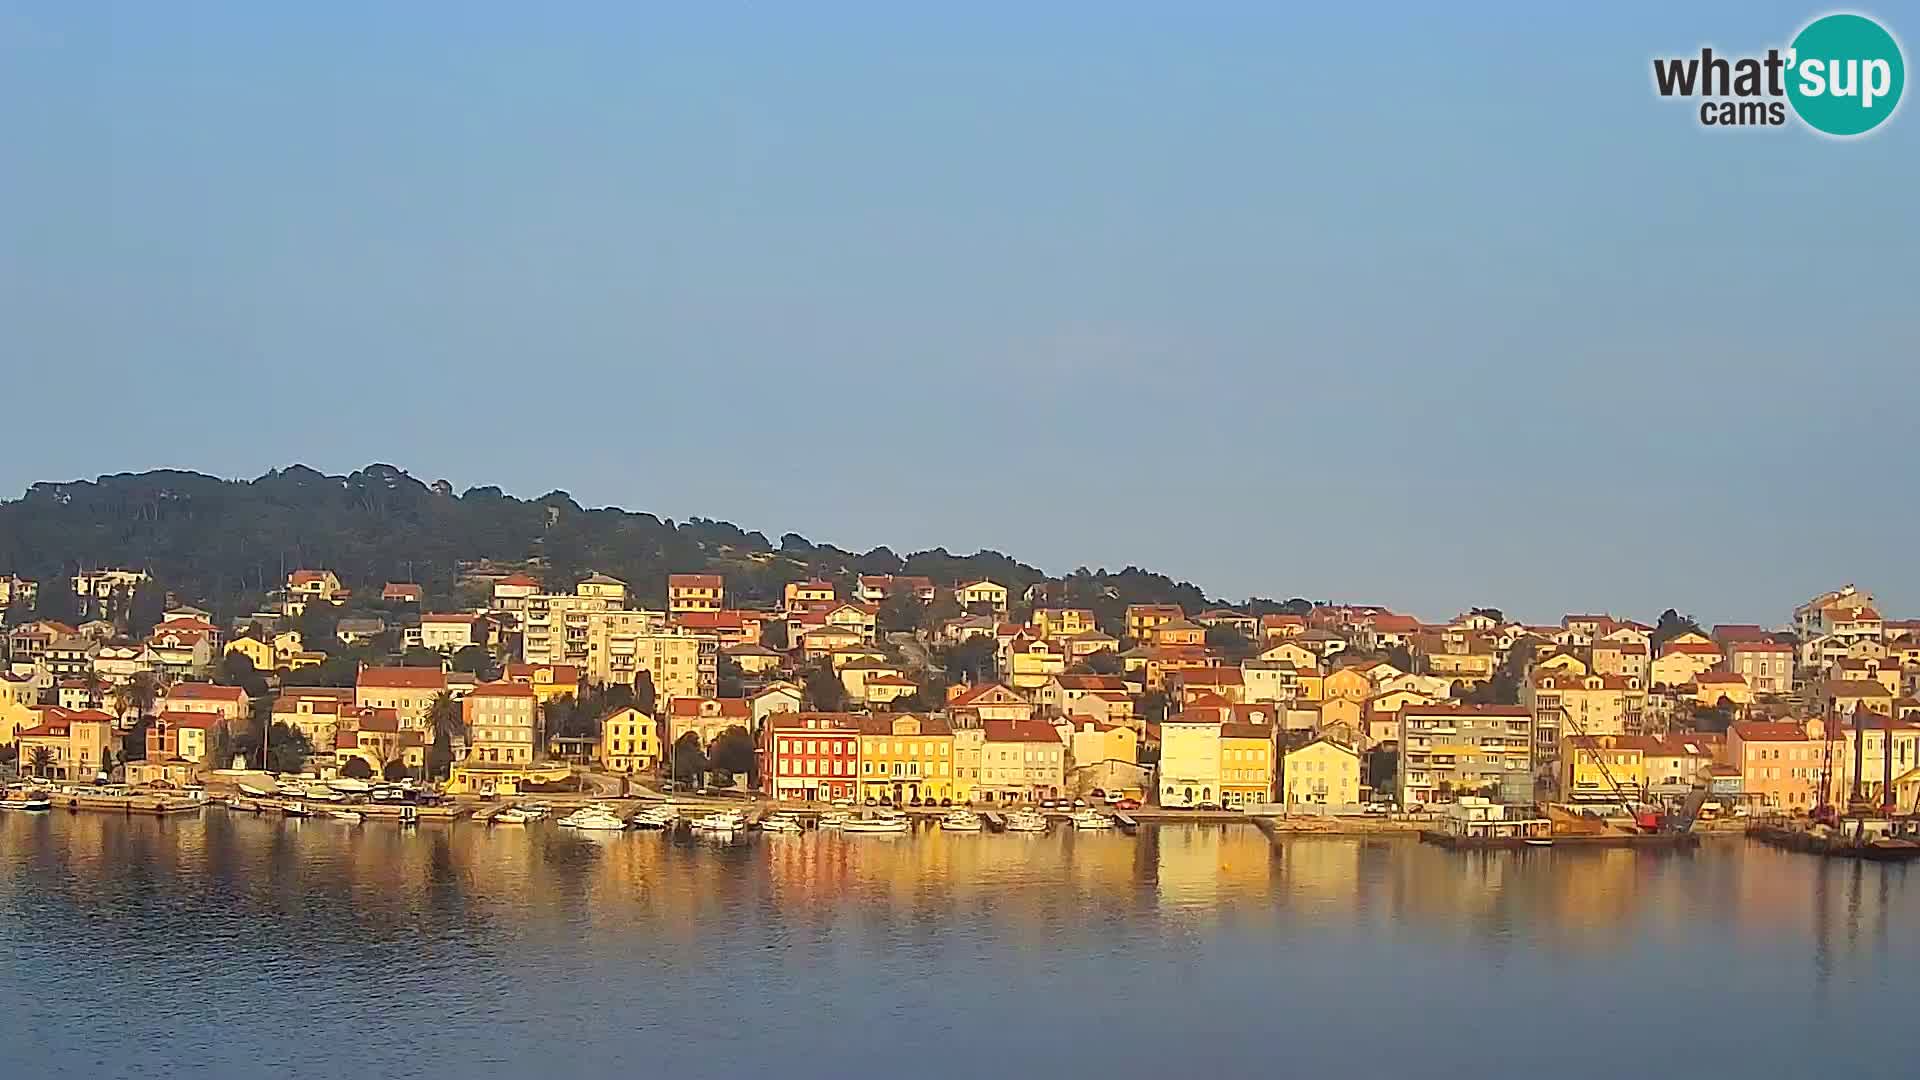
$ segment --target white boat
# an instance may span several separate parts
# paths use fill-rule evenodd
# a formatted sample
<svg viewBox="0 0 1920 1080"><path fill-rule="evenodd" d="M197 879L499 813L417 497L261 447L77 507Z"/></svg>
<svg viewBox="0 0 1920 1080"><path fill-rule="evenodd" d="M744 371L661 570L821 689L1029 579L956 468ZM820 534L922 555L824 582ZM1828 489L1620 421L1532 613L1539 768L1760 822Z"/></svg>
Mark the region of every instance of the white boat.
<svg viewBox="0 0 1920 1080"><path fill-rule="evenodd" d="M618 831L626 829L626 822L606 808L597 806L591 806L582 808L559 820L558 824L567 827L591 831Z"/></svg>
<svg viewBox="0 0 1920 1080"><path fill-rule="evenodd" d="M360 780L348 777L342 777L329 780L326 785L333 791L349 794L366 794L372 790L372 785Z"/></svg>
<svg viewBox="0 0 1920 1080"><path fill-rule="evenodd" d="M315 785L307 787L302 794L302 797L308 800L324 802L345 802L346 796L327 787Z"/></svg>
<svg viewBox="0 0 1920 1080"><path fill-rule="evenodd" d="M359 811L340 809L329 811L329 816L335 819L357 823L363 820L364 815Z"/></svg>
<svg viewBox="0 0 1920 1080"><path fill-rule="evenodd" d="M535 821L544 820L551 815L552 805L542 802L520 804L517 809L526 816L526 821Z"/></svg>
<svg viewBox="0 0 1920 1080"><path fill-rule="evenodd" d="M821 829L841 829L851 818L849 814L835 811L822 814L816 826Z"/></svg>
<svg viewBox="0 0 1920 1080"><path fill-rule="evenodd" d="M1046 832L1050 823L1045 815L1031 809L1020 809L1006 816L1006 829L1011 832Z"/></svg>
<svg viewBox="0 0 1920 1080"><path fill-rule="evenodd" d="M959 832L979 832L982 828L981 819L971 811L964 809L955 809L943 817L940 824L941 830Z"/></svg>
<svg viewBox="0 0 1920 1080"><path fill-rule="evenodd" d="M1076 810L1069 818L1076 829L1089 830L1110 829L1114 827L1116 821L1113 817L1088 809Z"/></svg>
<svg viewBox="0 0 1920 1080"><path fill-rule="evenodd" d="M631 819L631 824L639 829L660 830L672 828L677 824L680 816L678 807L672 804L664 804L642 810Z"/></svg>
<svg viewBox="0 0 1920 1080"><path fill-rule="evenodd" d="M777 813L764 820L761 824L762 831L793 833L803 832L804 827L801 821L797 816L786 813Z"/></svg>
<svg viewBox="0 0 1920 1080"><path fill-rule="evenodd" d="M238 786L244 794L258 798L263 797L267 797L275 794L274 789L263 788L242 782Z"/></svg>
<svg viewBox="0 0 1920 1080"><path fill-rule="evenodd" d="M704 832L727 833L743 830L746 826L745 817L737 810L726 810L711 813L696 819L691 823L693 829Z"/></svg>
<svg viewBox="0 0 1920 1080"><path fill-rule="evenodd" d="M842 833L851 835L902 834L910 831L910 825L903 817L892 818L863 818L846 820L841 826Z"/></svg>
<svg viewBox="0 0 1920 1080"><path fill-rule="evenodd" d="M40 794L23 794L18 796L12 795L0 800L0 810L31 812L46 811L51 808L50 798Z"/></svg>
<svg viewBox="0 0 1920 1080"><path fill-rule="evenodd" d="M517 807L509 807L496 812L488 819L489 823L498 824L523 824L532 819L526 811Z"/></svg>

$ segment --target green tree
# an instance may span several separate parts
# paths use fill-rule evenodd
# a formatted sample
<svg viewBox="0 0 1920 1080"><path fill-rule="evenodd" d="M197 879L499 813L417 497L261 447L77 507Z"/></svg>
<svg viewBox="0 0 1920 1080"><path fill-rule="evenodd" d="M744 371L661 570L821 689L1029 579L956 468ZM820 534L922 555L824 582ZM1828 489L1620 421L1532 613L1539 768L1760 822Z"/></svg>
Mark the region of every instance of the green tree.
<svg viewBox="0 0 1920 1080"><path fill-rule="evenodd" d="M28 759L31 775L42 778L51 777L54 761L51 750L45 746L35 746L29 755Z"/></svg>
<svg viewBox="0 0 1920 1080"><path fill-rule="evenodd" d="M481 681L489 681L493 676L494 665L491 654L484 648L478 645L468 645L456 651L451 658L452 669L457 672L463 672L471 674Z"/></svg>
<svg viewBox="0 0 1920 1080"><path fill-rule="evenodd" d="M1663 645L1673 638L1686 633L1704 634L1701 627L1691 616L1681 614L1675 609L1670 607L1661 614L1655 628L1650 636L1650 647L1652 655L1658 656Z"/></svg>
<svg viewBox="0 0 1920 1080"><path fill-rule="evenodd" d="M650 672L643 669L637 675L634 681L632 690L633 704L640 712L650 717L656 716L656 691Z"/></svg>
<svg viewBox="0 0 1920 1080"><path fill-rule="evenodd" d="M1207 648L1222 655L1230 660L1238 661L1253 653L1253 643L1243 634L1229 625L1221 624L1207 628L1204 639Z"/></svg>
<svg viewBox="0 0 1920 1080"><path fill-rule="evenodd" d="M391 782L395 782L414 777L414 772L400 757L386 762L381 773L384 779Z"/></svg>
<svg viewBox="0 0 1920 1080"><path fill-rule="evenodd" d="M151 717L141 715L129 724L121 739L121 761L142 761L146 760L147 735L153 721Z"/></svg>
<svg viewBox="0 0 1920 1080"><path fill-rule="evenodd" d="M150 579L136 586L129 605L126 628L129 638L136 641L145 640L151 633L152 629L164 617L166 590L156 581Z"/></svg>
<svg viewBox="0 0 1920 1080"><path fill-rule="evenodd" d="M762 624L761 644L768 649L784 653L789 647L787 624L783 619L765 619Z"/></svg>
<svg viewBox="0 0 1920 1080"><path fill-rule="evenodd" d="M111 700L119 716L145 716L150 714L158 700L159 692L157 681L150 672L138 672L112 691Z"/></svg>
<svg viewBox="0 0 1920 1080"><path fill-rule="evenodd" d="M678 781L699 782L709 768L709 762L703 749L697 732L689 731L682 734L673 744L671 768L673 777Z"/></svg>
<svg viewBox="0 0 1920 1080"><path fill-rule="evenodd" d="M374 775L374 771L364 758L356 756L349 758L339 771L343 777L364 781L372 779Z"/></svg>
<svg viewBox="0 0 1920 1080"><path fill-rule="evenodd" d="M731 657L723 653L718 656L716 674L716 696L724 698L734 698L744 696L744 675L738 663Z"/></svg>
<svg viewBox="0 0 1920 1080"><path fill-rule="evenodd" d="M829 663L824 663L808 670L804 678L803 687L804 698L808 708L822 712L838 712L846 709L847 697L844 685Z"/></svg>
<svg viewBox="0 0 1920 1080"><path fill-rule="evenodd" d="M435 650L417 646L406 649L400 658L400 665L406 667L445 668L445 657Z"/></svg>
<svg viewBox="0 0 1920 1080"><path fill-rule="evenodd" d="M707 750L707 756L713 769L730 774L748 776L750 786L757 782L757 757L752 737L744 726L731 726L719 733Z"/></svg>
<svg viewBox="0 0 1920 1080"><path fill-rule="evenodd" d="M315 601L305 605L300 616L295 621L295 627L300 633L303 648L310 651L338 652L342 646L337 635L337 628L341 610L331 603Z"/></svg>
<svg viewBox="0 0 1920 1080"><path fill-rule="evenodd" d="M987 682L995 677L997 670L997 643L995 637L988 635L978 635L948 649L941 658L942 664L953 677L971 683Z"/></svg>
<svg viewBox="0 0 1920 1080"><path fill-rule="evenodd" d="M1112 649L1103 649L1089 655L1082 661L1082 665L1088 673L1103 675L1121 675L1124 671L1124 661Z"/></svg>
<svg viewBox="0 0 1920 1080"><path fill-rule="evenodd" d="M300 731L282 722L271 724L268 729L267 744L267 758L269 770L278 773L298 773L304 770L305 763L312 749L305 735Z"/></svg>
<svg viewBox="0 0 1920 1080"><path fill-rule="evenodd" d="M876 617L878 631L883 633L908 632L916 630L924 613L923 605L908 590L897 590L883 599Z"/></svg>
<svg viewBox="0 0 1920 1080"><path fill-rule="evenodd" d="M257 672L251 660L242 652L226 652L215 670L214 680L216 684L241 688L251 697L265 696L269 689L266 679Z"/></svg>

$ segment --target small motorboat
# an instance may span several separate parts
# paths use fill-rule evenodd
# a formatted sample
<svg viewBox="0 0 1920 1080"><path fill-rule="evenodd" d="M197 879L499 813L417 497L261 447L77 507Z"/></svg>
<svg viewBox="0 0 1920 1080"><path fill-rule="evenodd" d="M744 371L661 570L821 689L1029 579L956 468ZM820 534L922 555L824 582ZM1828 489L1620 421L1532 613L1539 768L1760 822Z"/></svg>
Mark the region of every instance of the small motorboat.
<svg viewBox="0 0 1920 1080"><path fill-rule="evenodd" d="M729 833L745 830L746 822L744 817L738 810L727 810L711 813L695 819L690 826L697 831L713 833Z"/></svg>
<svg viewBox="0 0 1920 1080"><path fill-rule="evenodd" d="M550 804L542 802L518 804L517 809L526 816L528 822L544 820L551 816L552 808Z"/></svg>
<svg viewBox="0 0 1920 1080"><path fill-rule="evenodd" d="M1006 831L1033 833L1046 832L1049 826L1049 822L1046 816L1033 809L1020 809L1006 816Z"/></svg>
<svg viewBox="0 0 1920 1080"><path fill-rule="evenodd" d="M1068 818L1077 830L1101 830L1114 828L1115 818L1090 809L1082 809L1072 813Z"/></svg>
<svg viewBox="0 0 1920 1080"><path fill-rule="evenodd" d="M346 809L335 809L328 812L329 816L335 819L354 823L358 823L364 820L364 815L358 811Z"/></svg>
<svg viewBox="0 0 1920 1080"><path fill-rule="evenodd" d="M303 803L299 801L289 801L281 804L279 808L285 817L304 818L312 816L312 811Z"/></svg>
<svg viewBox="0 0 1920 1080"><path fill-rule="evenodd" d="M787 813L777 813L764 820L760 826L763 831L786 833L801 833L805 828L797 816Z"/></svg>
<svg viewBox="0 0 1920 1080"><path fill-rule="evenodd" d="M634 815L630 822L634 827L649 830L666 830L676 826L680 816L678 807L669 803L645 809Z"/></svg>
<svg viewBox="0 0 1920 1080"><path fill-rule="evenodd" d="M627 827L627 823L617 815L606 808L598 806L590 806L582 808L559 820L558 824L567 827L590 831L621 831Z"/></svg>
<svg viewBox="0 0 1920 1080"><path fill-rule="evenodd" d="M840 827L841 833L849 835L894 835L907 833L910 829L908 821L904 817L875 818L858 818L845 821Z"/></svg>
<svg viewBox="0 0 1920 1080"><path fill-rule="evenodd" d="M490 824L525 824L532 819L528 812L518 807L507 807L496 812L487 819Z"/></svg>
<svg viewBox="0 0 1920 1080"><path fill-rule="evenodd" d="M1545 837L1529 837L1524 839L1524 845L1531 847L1549 847L1553 846L1553 839Z"/></svg>
<svg viewBox="0 0 1920 1080"><path fill-rule="evenodd" d="M22 792L20 793L9 793L4 799L0 799L0 810L27 812L37 812L51 810L51 799L43 793L33 792Z"/></svg>
<svg viewBox="0 0 1920 1080"><path fill-rule="evenodd" d="M341 777L327 781L327 785L332 791L348 794L367 794L373 790L372 785L366 782L348 777Z"/></svg>
<svg viewBox="0 0 1920 1080"><path fill-rule="evenodd" d="M816 826L821 829L830 829L837 830L843 827L848 821L852 819L850 815L842 812L835 811L822 814Z"/></svg>
<svg viewBox="0 0 1920 1080"><path fill-rule="evenodd" d="M960 832L979 832L982 828L982 821L977 814L965 809L955 809L941 819L940 827L943 831Z"/></svg>

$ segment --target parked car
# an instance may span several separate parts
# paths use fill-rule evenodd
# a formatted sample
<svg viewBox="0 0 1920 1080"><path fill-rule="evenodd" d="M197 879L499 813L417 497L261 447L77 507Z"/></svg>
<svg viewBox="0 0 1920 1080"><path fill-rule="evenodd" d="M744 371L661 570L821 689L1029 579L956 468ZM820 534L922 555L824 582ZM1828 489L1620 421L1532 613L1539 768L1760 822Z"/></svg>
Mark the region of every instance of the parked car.
<svg viewBox="0 0 1920 1080"><path fill-rule="evenodd" d="M1136 799L1123 797L1112 805L1117 809L1125 811L1137 810L1141 808L1141 802Z"/></svg>
<svg viewBox="0 0 1920 1080"><path fill-rule="evenodd" d="M1106 793L1102 788L1096 787L1090 791L1091 796L1095 798L1106 798Z"/></svg>
<svg viewBox="0 0 1920 1080"><path fill-rule="evenodd" d="M1203 801L1195 805L1194 809L1201 811L1217 811L1221 809L1219 804L1208 801Z"/></svg>

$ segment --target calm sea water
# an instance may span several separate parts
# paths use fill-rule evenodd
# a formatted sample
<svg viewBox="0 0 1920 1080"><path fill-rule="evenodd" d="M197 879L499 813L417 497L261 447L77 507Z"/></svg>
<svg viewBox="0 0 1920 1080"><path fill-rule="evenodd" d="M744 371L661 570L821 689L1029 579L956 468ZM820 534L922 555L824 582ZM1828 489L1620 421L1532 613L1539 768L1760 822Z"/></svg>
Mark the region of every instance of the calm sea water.
<svg viewBox="0 0 1920 1080"><path fill-rule="evenodd" d="M1299 839L1277 848L1250 826L1165 826L1138 835L767 836L726 848L645 834L585 836L557 828L398 827L242 817L211 809L199 820L0 814L0 1077L413 1077L844 1076L1461 1076L1913 1076L1920 986L1920 869L1832 863L1721 839L1690 855L1558 851L1456 855L1401 840Z"/></svg>

